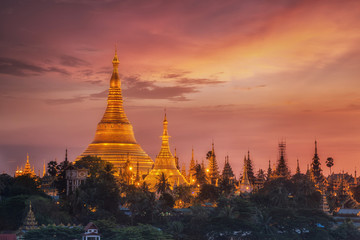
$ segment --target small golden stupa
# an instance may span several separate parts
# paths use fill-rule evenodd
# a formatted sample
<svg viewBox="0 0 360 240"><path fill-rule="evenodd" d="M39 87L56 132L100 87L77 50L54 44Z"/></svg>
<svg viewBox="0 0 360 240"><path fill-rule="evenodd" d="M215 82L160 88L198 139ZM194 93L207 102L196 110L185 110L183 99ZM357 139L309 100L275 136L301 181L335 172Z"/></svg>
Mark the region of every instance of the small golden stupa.
<svg viewBox="0 0 360 240"><path fill-rule="evenodd" d="M170 136L168 134L168 122L166 118L166 113L163 122L163 128L162 143L160 152L156 158L154 167L149 174L146 176L145 181L147 183L153 188L157 182L160 175L164 173L168 180L172 188L175 185L188 184L186 179L180 172L176 165L175 159L172 154L170 150L169 144L169 140Z"/></svg>
<svg viewBox="0 0 360 240"><path fill-rule="evenodd" d="M30 201L29 207L29 211L24 221L22 229L27 231L30 230L36 229L38 228L38 224L35 218L35 216L32 210L32 206Z"/></svg>
<svg viewBox="0 0 360 240"><path fill-rule="evenodd" d="M36 177L36 176L35 172L34 167L32 169L29 161L29 156L27 153L27 158L26 163L24 168L23 170L21 166L20 170L17 166L17 170L15 172L15 177L26 175L27 175L33 178Z"/></svg>
<svg viewBox="0 0 360 240"><path fill-rule="evenodd" d="M113 64L113 72L111 78L106 110L103 117L97 126L94 140L80 156L78 156L76 160L78 160L85 156L95 156L99 157L103 160L111 162L115 167L119 168L123 167L130 155L131 162L130 162L133 169L139 164L139 169L142 174L147 174L154 164L151 158L150 158L136 141L134 135L133 128L126 115L123 108L123 100L122 96L121 83L118 70L119 62L116 49L115 51L115 55L112 62Z"/></svg>

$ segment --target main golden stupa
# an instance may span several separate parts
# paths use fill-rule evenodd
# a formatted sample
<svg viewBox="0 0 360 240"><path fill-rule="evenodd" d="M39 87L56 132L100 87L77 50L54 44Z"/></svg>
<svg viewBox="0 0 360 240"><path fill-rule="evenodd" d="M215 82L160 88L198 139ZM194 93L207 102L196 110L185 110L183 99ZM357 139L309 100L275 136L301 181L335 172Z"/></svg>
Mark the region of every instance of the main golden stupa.
<svg viewBox="0 0 360 240"><path fill-rule="evenodd" d="M144 180L152 187L154 187L158 181L159 176L163 173L165 174L172 188L176 183L176 185L189 184L185 178L181 173L176 166L175 159L172 154L170 150L169 143L168 126L168 122L166 118L166 113L165 115L163 123L163 128L162 143L160 151L156 158L154 167Z"/></svg>
<svg viewBox="0 0 360 240"><path fill-rule="evenodd" d="M103 160L113 163L116 168L121 168L130 157L130 164L134 167L139 166L139 171L143 174L147 174L154 164L152 160L144 151L135 139L133 128L126 115L123 108L123 100L122 96L121 83L118 70L119 62L116 49L115 51L115 55L112 62L113 64L113 70L111 78L106 110L103 117L97 126L94 140L80 156L78 156L76 160L78 160L85 156L95 156L99 157Z"/></svg>

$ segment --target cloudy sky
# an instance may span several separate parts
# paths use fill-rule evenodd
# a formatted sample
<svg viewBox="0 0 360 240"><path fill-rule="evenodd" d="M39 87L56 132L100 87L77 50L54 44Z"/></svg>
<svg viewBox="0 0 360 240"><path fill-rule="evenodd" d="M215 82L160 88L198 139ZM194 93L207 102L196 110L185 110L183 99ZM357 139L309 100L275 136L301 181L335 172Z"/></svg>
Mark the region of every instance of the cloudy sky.
<svg viewBox="0 0 360 240"><path fill-rule="evenodd" d="M237 175L241 172L244 155L249 149L256 169L267 168L268 161L276 161L278 154L277 145L280 140L286 140L289 166L295 171L297 157L304 172L314 153L314 139L318 140L320 158L325 173L329 172L324 160L331 155L335 160L334 169L352 172L356 165L360 168L360 44L360 1L299 1L289 0L263 1L259 0L239 1L117 1L42 0L32 1L4 0L0 5L0 170L12 173L18 165L24 165L27 152L38 170L44 161L63 160L66 147L72 160L81 153L93 139L96 127L105 109L115 43L117 43L120 62L125 110L134 128L136 138L146 152L154 159L160 148L164 108L167 109L172 150L176 147L181 162L188 166L193 146L197 160L202 161L214 140L219 164L222 169L225 156L229 155L232 166Z"/></svg>

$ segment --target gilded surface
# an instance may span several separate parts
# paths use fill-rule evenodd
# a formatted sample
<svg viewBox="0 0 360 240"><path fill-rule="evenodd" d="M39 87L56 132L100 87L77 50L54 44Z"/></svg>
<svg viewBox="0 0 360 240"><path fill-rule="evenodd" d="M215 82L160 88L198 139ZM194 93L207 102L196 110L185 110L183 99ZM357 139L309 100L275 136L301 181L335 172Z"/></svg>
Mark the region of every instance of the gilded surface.
<svg viewBox="0 0 360 240"><path fill-rule="evenodd" d="M111 162L117 167L122 167L125 163L129 154L131 165L135 167L138 161L139 163L139 169L141 173L148 173L153 165L153 161L144 151L136 141L131 123L129 121L124 111L123 106L121 83L118 71L119 61L116 52L113 61L113 72L111 78L106 110L103 117L97 126L94 140L80 156L75 160L79 160L81 157L89 155L93 156L97 156L104 160Z"/></svg>
<svg viewBox="0 0 360 240"><path fill-rule="evenodd" d="M146 175L145 181L152 187L154 187L158 180L158 176L164 173L168 179L168 180L172 187L175 185L188 184L187 180L185 178L176 167L175 159L172 154L170 150L169 143L169 137L167 127L168 129L168 123L165 114L165 118L163 124L164 128L162 138L162 143L160 151L156 158L154 167L151 171L147 177Z"/></svg>

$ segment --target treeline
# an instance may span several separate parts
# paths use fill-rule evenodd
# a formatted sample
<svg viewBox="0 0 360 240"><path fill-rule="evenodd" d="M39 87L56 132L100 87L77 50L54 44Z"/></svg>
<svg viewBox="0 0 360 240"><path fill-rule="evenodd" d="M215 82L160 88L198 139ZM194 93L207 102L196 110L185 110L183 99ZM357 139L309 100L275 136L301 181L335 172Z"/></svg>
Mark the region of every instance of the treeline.
<svg viewBox="0 0 360 240"><path fill-rule="evenodd" d="M113 165L97 158L87 157L75 163L73 167L89 169L89 175L86 181L74 192L69 195L61 194L60 202L55 202L38 188L42 179L35 179L25 176L14 178L5 174L0 175L0 230L15 230L19 228L28 210L28 204L31 200L36 219L40 225L57 224L77 224L86 225L91 220L98 226L103 240L132 239L360 239L360 233L351 222L346 222L336 228L333 218L320 210L321 202L321 196L308 176L298 173L290 177L280 177L267 180L262 188L251 194L235 195L235 187L229 179L220 179L216 185L208 184L202 170L198 169L194 175L198 181L194 186L181 185L173 188L169 184L166 175L159 176L155 191L151 191L146 183L136 184L130 184L120 176L116 176ZM25 239L67 239L71 236L79 236L82 230L74 228L73 232L64 235L64 226L52 226L26 232ZM54 185L60 189L64 189L64 174L65 168L59 169L54 176ZM56 238L51 233L56 232Z"/></svg>

